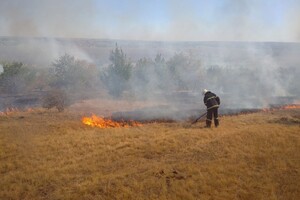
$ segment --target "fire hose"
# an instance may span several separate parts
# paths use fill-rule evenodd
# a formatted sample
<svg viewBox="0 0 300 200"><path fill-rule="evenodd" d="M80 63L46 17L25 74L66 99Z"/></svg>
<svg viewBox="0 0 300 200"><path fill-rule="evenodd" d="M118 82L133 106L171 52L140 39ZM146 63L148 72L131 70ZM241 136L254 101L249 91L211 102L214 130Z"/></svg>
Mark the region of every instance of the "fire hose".
<svg viewBox="0 0 300 200"><path fill-rule="evenodd" d="M194 120L191 124L194 124L199 121L202 117L206 116L207 112L204 113Z"/></svg>

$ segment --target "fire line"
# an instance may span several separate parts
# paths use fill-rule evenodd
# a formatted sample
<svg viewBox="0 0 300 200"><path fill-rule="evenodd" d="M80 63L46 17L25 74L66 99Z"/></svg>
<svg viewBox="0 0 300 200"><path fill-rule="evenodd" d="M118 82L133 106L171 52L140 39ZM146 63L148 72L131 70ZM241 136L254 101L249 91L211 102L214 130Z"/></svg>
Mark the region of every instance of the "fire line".
<svg viewBox="0 0 300 200"><path fill-rule="evenodd" d="M91 117L83 117L82 119L82 123L89 126L103 128L108 128L123 127L127 127L142 126L142 124L138 122L134 121L122 121L120 122L114 121L110 119L106 119L102 117L97 116L93 114Z"/></svg>

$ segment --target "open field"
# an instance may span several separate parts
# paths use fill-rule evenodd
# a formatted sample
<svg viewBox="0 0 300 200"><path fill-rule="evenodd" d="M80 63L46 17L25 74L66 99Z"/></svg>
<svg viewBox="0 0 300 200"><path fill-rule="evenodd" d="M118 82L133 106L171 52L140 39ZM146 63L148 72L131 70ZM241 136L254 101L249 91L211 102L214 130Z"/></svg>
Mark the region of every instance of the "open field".
<svg viewBox="0 0 300 200"><path fill-rule="evenodd" d="M178 199L284 199L300 199L300 109L271 111L242 115L221 117L221 126L217 128L205 129L203 121L191 126L187 122L169 123L149 123L140 127L99 129L86 126L81 123L81 114L68 110L63 113L47 110L38 109L30 112L18 112L8 115L0 115L0 199Z"/></svg>

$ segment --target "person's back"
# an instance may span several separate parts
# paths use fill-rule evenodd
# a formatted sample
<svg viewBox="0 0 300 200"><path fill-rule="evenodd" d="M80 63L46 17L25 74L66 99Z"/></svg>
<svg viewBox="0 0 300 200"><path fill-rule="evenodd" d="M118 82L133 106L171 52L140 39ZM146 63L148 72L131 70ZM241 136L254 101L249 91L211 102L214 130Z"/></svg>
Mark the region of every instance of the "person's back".
<svg viewBox="0 0 300 200"><path fill-rule="evenodd" d="M219 107L219 97L215 94L209 91L208 90L205 94L204 99L204 103L207 107L207 109L210 109L215 107Z"/></svg>
<svg viewBox="0 0 300 200"><path fill-rule="evenodd" d="M216 127L219 125L218 114L218 110L220 103L220 98L215 94L207 90L205 88L203 92L204 96L204 100L203 98L204 104L205 104L207 108L207 112L206 127L211 127L212 117L214 117L214 123Z"/></svg>

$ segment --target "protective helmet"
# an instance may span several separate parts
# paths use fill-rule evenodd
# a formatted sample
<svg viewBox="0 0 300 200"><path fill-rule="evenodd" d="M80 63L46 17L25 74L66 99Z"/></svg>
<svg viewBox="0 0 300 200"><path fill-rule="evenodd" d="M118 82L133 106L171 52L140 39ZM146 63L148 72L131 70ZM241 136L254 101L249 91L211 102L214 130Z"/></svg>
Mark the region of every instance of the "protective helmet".
<svg viewBox="0 0 300 200"><path fill-rule="evenodd" d="M205 88L202 93L204 95L208 92L207 88L206 90Z"/></svg>

